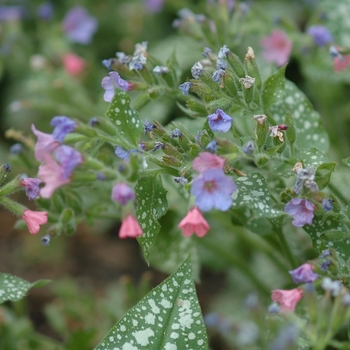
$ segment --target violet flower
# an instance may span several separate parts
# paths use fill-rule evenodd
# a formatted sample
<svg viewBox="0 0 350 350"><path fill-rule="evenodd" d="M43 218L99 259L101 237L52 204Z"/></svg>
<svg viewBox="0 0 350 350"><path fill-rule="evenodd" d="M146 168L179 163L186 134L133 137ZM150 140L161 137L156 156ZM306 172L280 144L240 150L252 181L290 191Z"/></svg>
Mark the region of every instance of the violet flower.
<svg viewBox="0 0 350 350"><path fill-rule="evenodd" d="M131 89L131 85L132 84L127 81L122 79L118 73L114 71L110 72L109 71L109 76L104 77L101 83L101 86L106 90L104 94L104 99L107 103L112 101L115 94L115 88L117 88L121 89L126 92L130 90Z"/></svg>
<svg viewBox="0 0 350 350"><path fill-rule="evenodd" d="M207 117L208 119L209 125L212 131L216 131L226 133L231 127L233 119L228 115L220 109L217 109L215 113L212 114Z"/></svg>
<svg viewBox="0 0 350 350"><path fill-rule="evenodd" d="M316 45L320 47L324 46L329 43L333 41L333 39L332 35L329 30L325 27L321 25L316 25L308 28L306 32L312 37Z"/></svg>
<svg viewBox="0 0 350 350"><path fill-rule="evenodd" d="M289 272L293 279L295 283L310 283L314 281L318 278L318 274L314 273L313 270L313 266L310 264L306 263L295 269Z"/></svg>
<svg viewBox="0 0 350 350"><path fill-rule="evenodd" d="M294 198L289 202L287 203L284 209L286 213L292 216L293 218L292 224L297 227L302 227L306 224L312 225L312 221L314 216L314 212L315 208L314 204L309 201L305 199L298 198Z"/></svg>
<svg viewBox="0 0 350 350"><path fill-rule="evenodd" d="M144 4L147 11L151 13L156 13L161 11L164 5L165 0L144 0Z"/></svg>
<svg viewBox="0 0 350 350"><path fill-rule="evenodd" d="M195 205L202 211L208 211L214 208L224 211L228 210L232 204L232 200L231 196L234 191L236 191L237 187L232 178L225 175L222 169L215 168L204 171L192 181L191 195L195 196Z"/></svg>
<svg viewBox="0 0 350 350"><path fill-rule="evenodd" d="M119 183L118 183L113 186L111 198L115 201L118 201L120 204L125 205L130 201L134 201L136 197L135 192L133 189L126 184L122 182L121 182Z"/></svg>
<svg viewBox="0 0 350 350"><path fill-rule="evenodd" d="M73 171L77 166L83 162L83 158L81 154L73 148L65 145L61 145L61 146L57 148L55 152L55 156L57 160L61 165L63 172L63 177L64 179L68 179Z"/></svg>
<svg viewBox="0 0 350 350"><path fill-rule="evenodd" d="M63 30L70 40L77 43L84 44L88 44L91 42L93 34L96 32L98 25L96 18L89 15L89 14L85 8L81 6L75 6L67 13L64 19L62 24Z"/></svg>
<svg viewBox="0 0 350 350"><path fill-rule="evenodd" d="M56 116L51 120L50 125L55 127L53 131L52 136L54 140L59 142L62 143L66 135L74 131L77 125L77 123L73 121L69 118L65 116Z"/></svg>
<svg viewBox="0 0 350 350"><path fill-rule="evenodd" d="M32 200L38 197L40 192L40 188L39 186L42 182L42 180L35 178L26 178L21 181L21 185L25 187L26 187L26 194L29 200Z"/></svg>

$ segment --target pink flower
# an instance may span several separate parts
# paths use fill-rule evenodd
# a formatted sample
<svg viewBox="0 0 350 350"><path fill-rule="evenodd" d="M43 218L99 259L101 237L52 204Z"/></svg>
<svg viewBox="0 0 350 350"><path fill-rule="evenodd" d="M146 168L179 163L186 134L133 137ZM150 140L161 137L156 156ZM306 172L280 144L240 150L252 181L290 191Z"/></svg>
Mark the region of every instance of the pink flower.
<svg viewBox="0 0 350 350"><path fill-rule="evenodd" d="M335 72L337 72L345 70L349 68L350 64L350 55L343 55L345 56L335 57L333 60L333 68Z"/></svg>
<svg viewBox="0 0 350 350"><path fill-rule="evenodd" d="M194 159L192 165L193 165L193 169L200 173L204 172L204 171L209 169L216 168L223 169L224 165L226 161L225 159L214 154L207 152L203 152L199 154L199 156Z"/></svg>
<svg viewBox="0 0 350 350"><path fill-rule="evenodd" d="M39 161L44 161L46 157L46 155L48 155L57 148L60 144L60 143L54 140L51 134L44 133L37 130L33 124L32 125L32 132L36 135L37 139L37 142L35 146L35 158Z"/></svg>
<svg viewBox="0 0 350 350"><path fill-rule="evenodd" d="M120 229L119 234L119 238L124 239L129 237L132 238L136 238L142 235L143 233L142 229L139 224L136 218L129 214L123 220Z"/></svg>
<svg viewBox="0 0 350 350"><path fill-rule="evenodd" d="M45 183L44 187L40 189L40 193L41 197L46 198L50 198L57 188L61 186L70 182L70 179L65 177L65 169L60 165L54 161L50 155L45 156L45 163L39 166L38 175Z"/></svg>
<svg viewBox="0 0 350 350"><path fill-rule="evenodd" d="M22 219L26 222L28 229L31 234L36 234L38 233L40 229L40 225L46 224L48 220L47 213L48 212L44 212L32 211L28 209L23 211Z"/></svg>
<svg viewBox="0 0 350 350"><path fill-rule="evenodd" d="M203 237L208 231L210 227L209 226L208 222L205 220L200 211L197 207L193 207L188 213L182 220L179 224L178 227L181 229L184 236L189 237L194 233L199 237Z"/></svg>
<svg viewBox="0 0 350 350"><path fill-rule="evenodd" d="M287 311L291 311L293 312L297 304L301 298L302 298L303 294L301 289L295 288L296 289L288 290L273 290L271 295L272 301L280 303L281 311L283 312Z"/></svg>
<svg viewBox="0 0 350 350"><path fill-rule="evenodd" d="M86 65L84 59L77 55L72 53L67 53L69 54L64 55L62 59L62 62L65 69L69 75L73 76L77 76L84 71Z"/></svg>
<svg viewBox="0 0 350 350"><path fill-rule="evenodd" d="M282 66L288 62L291 53L292 47L292 41L288 39L288 38L284 32L279 30L273 30L271 34L263 38L260 43L263 48L263 56L266 61L275 63L279 66Z"/></svg>

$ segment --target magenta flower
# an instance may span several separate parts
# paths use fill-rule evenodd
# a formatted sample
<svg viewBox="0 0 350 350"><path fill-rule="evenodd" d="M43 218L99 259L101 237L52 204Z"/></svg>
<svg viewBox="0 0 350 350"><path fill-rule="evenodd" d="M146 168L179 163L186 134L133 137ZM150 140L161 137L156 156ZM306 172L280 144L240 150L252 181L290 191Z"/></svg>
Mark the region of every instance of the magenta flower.
<svg viewBox="0 0 350 350"><path fill-rule="evenodd" d="M32 125L32 132L36 135L37 139L37 143L36 143L34 151L35 157L38 161L43 161L45 160L47 155L48 155L56 149L60 144L55 140L54 139L51 134L44 133L37 130L33 124Z"/></svg>
<svg viewBox="0 0 350 350"><path fill-rule="evenodd" d="M311 264L307 263L289 272L293 279L295 283L309 283L314 281L318 278L318 274L314 273L313 271L313 267Z"/></svg>
<svg viewBox="0 0 350 350"><path fill-rule="evenodd" d="M116 184L115 184L112 190L112 200L117 201L121 204L125 205L130 201L134 201L135 199L135 193L133 189L126 184L121 182Z"/></svg>
<svg viewBox="0 0 350 350"><path fill-rule="evenodd" d="M309 201L305 199L297 198L293 198L291 201L286 204L284 209L286 213L292 216L293 218L292 224L297 227L302 227L306 224L312 225L312 219L313 221L315 207L314 204Z"/></svg>
<svg viewBox="0 0 350 350"><path fill-rule="evenodd" d="M296 289L288 290L273 290L272 293L271 297L274 302L276 302L280 303L281 310L282 312L289 311L293 312L298 302L299 302L303 295L303 293L301 289L295 288Z"/></svg>
<svg viewBox="0 0 350 350"><path fill-rule="evenodd" d="M73 171L77 166L83 162L83 158L81 154L73 148L65 145L60 145L55 152L55 156L57 160L60 164L63 170L63 175L65 179L68 179Z"/></svg>
<svg viewBox="0 0 350 350"><path fill-rule="evenodd" d="M89 14L85 8L81 6L75 6L67 13L64 19L62 24L63 30L70 40L77 43L84 44L90 44L93 34L96 32L98 25L96 18L89 15Z"/></svg>
<svg viewBox="0 0 350 350"><path fill-rule="evenodd" d="M284 32L279 30L273 30L271 34L263 38L260 43L263 48L263 56L266 61L275 63L279 66L282 66L288 62L291 53L292 47L292 41L288 39L288 38Z"/></svg>
<svg viewBox="0 0 350 350"><path fill-rule="evenodd" d="M54 140L59 142L62 143L66 135L74 131L77 125L77 123L73 121L69 118L65 116L56 116L51 120L50 125L55 127L53 131L52 136Z"/></svg>
<svg viewBox="0 0 350 350"><path fill-rule="evenodd" d="M40 188L39 185L43 182L39 179L35 178L26 178L21 181L21 185L25 187L26 187L26 193L29 200L32 200L38 197L40 192Z"/></svg>
<svg viewBox="0 0 350 350"><path fill-rule="evenodd" d="M46 224L48 220L48 214L49 213L45 212L32 211L28 209L23 211L22 219L26 222L28 229L31 234L36 234L38 233L40 229L40 225Z"/></svg>
<svg viewBox="0 0 350 350"><path fill-rule="evenodd" d="M104 77L101 83L101 86L106 90L104 94L104 100L107 102L111 102L113 99L115 92L115 88L119 88L125 91L129 91L131 88L131 83L122 79L118 73L114 71L113 71L109 73L109 76Z"/></svg>
<svg viewBox="0 0 350 350"><path fill-rule="evenodd" d="M223 158L211 153L207 152L201 152L193 161L192 166L193 164L193 169L200 173L204 171L209 169L216 168L223 169L226 159Z"/></svg>
<svg viewBox="0 0 350 350"><path fill-rule="evenodd" d="M231 195L237 188L231 177L225 175L222 169L214 168L213 169L209 169L203 172L193 180L191 191L191 194L196 197L195 200L195 205L202 211L208 211L214 208L224 211L228 210L232 204L232 200Z"/></svg>
<svg viewBox="0 0 350 350"><path fill-rule="evenodd" d="M212 131L216 131L226 133L230 128L233 120L230 116L225 113L220 109L217 109L215 113L212 114L207 117L208 119L209 125Z"/></svg>
<svg viewBox="0 0 350 350"><path fill-rule="evenodd" d="M65 184L69 183L71 180L65 177L65 171L63 167L54 161L50 155L47 155L44 163L39 166L38 175L45 183L45 187L41 188L40 193L41 197L45 198L49 198L52 196L56 189Z"/></svg>
<svg viewBox="0 0 350 350"><path fill-rule="evenodd" d="M332 35L327 28L321 25L316 25L308 28L306 32L312 37L316 45L321 47L333 41L333 39Z"/></svg>
<svg viewBox="0 0 350 350"><path fill-rule="evenodd" d="M184 236L189 237L194 233L199 237L203 237L208 231L210 227L208 223L205 219L199 209L195 207L194 206L182 220L179 224L178 227L182 229L182 232Z"/></svg>

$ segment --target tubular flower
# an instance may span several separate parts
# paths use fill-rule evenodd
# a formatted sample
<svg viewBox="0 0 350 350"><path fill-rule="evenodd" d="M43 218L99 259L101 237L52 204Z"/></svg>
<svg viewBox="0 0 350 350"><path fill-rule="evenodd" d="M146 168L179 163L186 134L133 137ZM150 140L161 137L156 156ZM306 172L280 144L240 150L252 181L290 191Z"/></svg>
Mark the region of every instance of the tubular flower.
<svg viewBox="0 0 350 350"><path fill-rule="evenodd" d="M309 201L305 199L298 198L294 198L289 202L287 203L284 209L286 213L292 216L293 218L292 224L297 227L302 227L306 224L312 225L314 214L315 207L314 204Z"/></svg>
<svg viewBox="0 0 350 350"><path fill-rule="evenodd" d="M181 229L184 236L189 237L194 233L199 237L203 237L208 232L209 228L210 228L208 223L204 218L200 211L199 212L198 208L194 207L188 213L182 220L179 224L178 227Z"/></svg>
<svg viewBox="0 0 350 350"><path fill-rule="evenodd" d="M35 157L38 161L44 161L47 155L48 155L57 148L60 144L55 140L54 139L51 134L44 133L37 130L33 124L32 123L31 129L32 127L32 132L36 135L37 139L37 143L36 143L34 151Z"/></svg>
<svg viewBox="0 0 350 350"><path fill-rule="evenodd" d="M129 214L123 220L120 229L119 234L119 238L123 239L128 238L136 238L142 235L143 233L142 229L138 222L136 218Z"/></svg>
<svg viewBox="0 0 350 350"><path fill-rule="evenodd" d="M112 190L112 200L117 201L121 204L125 205L130 201L134 201L135 199L135 191L130 187L126 184L121 182L116 184L115 184Z"/></svg>
<svg viewBox="0 0 350 350"><path fill-rule="evenodd" d="M36 234L38 233L40 229L40 225L46 224L48 219L47 214L47 212L44 212L32 211L28 209L23 211L22 219L26 222L28 229L31 234Z"/></svg>
<svg viewBox="0 0 350 350"><path fill-rule="evenodd" d="M228 210L232 204L232 200L231 196L234 191L236 191L237 187L232 178L225 175L222 169L212 168L214 169L209 169L203 172L193 180L191 191L191 194L196 197L195 204L201 211L208 211L214 208L224 211Z"/></svg>
<svg viewBox="0 0 350 350"><path fill-rule="evenodd" d="M201 173L206 170L214 168L223 169L226 159L223 158L211 153L207 152L201 152L193 161L192 166L193 164L193 169L200 173Z"/></svg>
<svg viewBox="0 0 350 350"><path fill-rule="evenodd" d="M113 99L115 92L115 88L119 88L126 92L130 90L131 88L131 83L128 82L121 78L119 74L113 71L109 73L109 76L104 77L101 83L101 86L106 90L104 94L104 100L107 102L111 102Z"/></svg>
<svg viewBox="0 0 350 350"><path fill-rule="evenodd" d="M292 47L292 41L288 39L288 38L284 32L279 30L273 30L271 34L263 38L260 43L263 49L263 56L266 61L275 63L279 66L282 66L288 62L291 53Z"/></svg>
<svg viewBox="0 0 350 350"><path fill-rule="evenodd" d="M39 185L43 182L39 179L35 178L26 178L21 181L21 185L25 187L26 187L26 193L29 200L32 200L38 197L40 192L40 190Z"/></svg>
<svg viewBox="0 0 350 350"><path fill-rule="evenodd" d="M297 304L300 300L302 298L303 294L301 289L295 288L296 289L288 290L273 290L271 295L272 301L280 303L281 310L282 312L289 311L294 311Z"/></svg>
<svg viewBox="0 0 350 350"><path fill-rule="evenodd" d="M307 263L289 272L293 279L295 283L309 283L314 281L318 278L318 274L314 273L313 271L313 267L311 264Z"/></svg>
<svg viewBox="0 0 350 350"><path fill-rule="evenodd" d="M56 116L51 120L50 125L55 127L53 131L52 136L54 140L59 142L62 143L66 135L74 131L77 125L77 123L73 121L69 118L65 116Z"/></svg>

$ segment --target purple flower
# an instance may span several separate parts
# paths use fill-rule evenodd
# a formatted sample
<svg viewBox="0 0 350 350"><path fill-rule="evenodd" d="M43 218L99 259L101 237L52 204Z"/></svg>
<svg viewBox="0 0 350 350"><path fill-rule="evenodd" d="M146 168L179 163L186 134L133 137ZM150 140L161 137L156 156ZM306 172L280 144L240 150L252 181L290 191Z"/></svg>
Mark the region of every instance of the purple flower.
<svg viewBox="0 0 350 350"><path fill-rule="evenodd" d="M35 178L26 178L21 181L21 185L25 187L26 187L26 194L29 200L32 200L38 197L40 192L40 190L39 186L42 182L42 180Z"/></svg>
<svg viewBox="0 0 350 350"><path fill-rule="evenodd" d="M191 194L196 197L195 204L201 211L208 211L214 208L224 211L228 210L232 204L232 200L231 195L237 188L231 177L225 175L222 169L214 168L204 171L194 179L191 190Z"/></svg>
<svg viewBox="0 0 350 350"><path fill-rule="evenodd" d="M53 15L53 6L51 2L47 1L45 1L38 7L37 12L38 17L44 20L48 20L47 21L51 19Z"/></svg>
<svg viewBox="0 0 350 350"><path fill-rule="evenodd" d="M63 21L63 29L66 34L71 41L76 42L82 44L88 44L91 42L92 36L96 31L98 26L96 18L89 15L89 14L85 8L81 6L75 6L67 13Z"/></svg>
<svg viewBox="0 0 350 350"><path fill-rule="evenodd" d="M126 92L130 90L131 86L131 84L127 81L123 80L117 72L113 71L109 73L109 76L104 77L101 83L101 86L106 90L104 94L104 100L107 102L111 102L113 99L115 92L115 88L117 88L121 89Z"/></svg>
<svg viewBox="0 0 350 350"><path fill-rule="evenodd" d="M305 224L309 224L312 225L312 222L314 215L315 206L309 201L304 199L298 198L294 198L289 202L287 203L284 209L286 213L292 216L293 218L292 224L297 227L301 227L305 225Z"/></svg>
<svg viewBox="0 0 350 350"><path fill-rule="evenodd" d="M212 131L216 131L225 133L226 132L230 129L232 122L233 119L228 115L221 110L222 109L217 109L215 113L208 116L209 125Z"/></svg>
<svg viewBox="0 0 350 350"><path fill-rule="evenodd" d="M318 278L318 274L314 273L313 270L313 266L310 264L306 263L295 269L289 272L293 279L295 283L309 283L314 281Z"/></svg>
<svg viewBox="0 0 350 350"><path fill-rule="evenodd" d="M148 12L152 13L156 13L161 11L164 5L164 0L144 0L144 3L146 8Z"/></svg>
<svg viewBox="0 0 350 350"><path fill-rule="evenodd" d="M333 38L331 34L327 28L321 25L316 25L308 28L307 31L308 34L311 35L316 45L321 47L324 46L328 43L333 41Z"/></svg>
<svg viewBox="0 0 350 350"><path fill-rule="evenodd" d="M14 21L19 20L25 16L25 11L24 7L20 6L0 6L0 21Z"/></svg>
<svg viewBox="0 0 350 350"><path fill-rule="evenodd" d="M122 183L118 183L113 187L112 192L112 197L111 195L112 200L117 201L121 204L125 205L130 201L134 201L135 199L135 193L133 189L131 188L126 184L121 182Z"/></svg>
<svg viewBox="0 0 350 350"><path fill-rule="evenodd" d="M69 118L65 116L56 116L51 120L50 125L55 127L53 131L52 136L54 140L59 142L62 143L66 135L74 131L76 126L77 126L77 123L73 121Z"/></svg>
<svg viewBox="0 0 350 350"><path fill-rule="evenodd" d="M63 170L63 178L68 180L72 172L77 166L83 162L83 158L81 154L73 148L65 145L62 145L57 148L55 152L55 156L58 162L60 163Z"/></svg>
<svg viewBox="0 0 350 350"><path fill-rule="evenodd" d="M327 212L333 209L333 204L334 200L330 198L328 199L323 199L322 202L322 206L325 212Z"/></svg>
<svg viewBox="0 0 350 350"><path fill-rule="evenodd" d="M321 270L325 272L327 271L329 266L331 265L331 261L330 260L326 260L322 262L321 266Z"/></svg>
<svg viewBox="0 0 350 350"><path fill-rule="evenodd" d="M185 95L189 94L189 91L191 87L193 84L190 82L186 82L182 84L179 87L179 88L182 92L184 96Z"/></svg>

